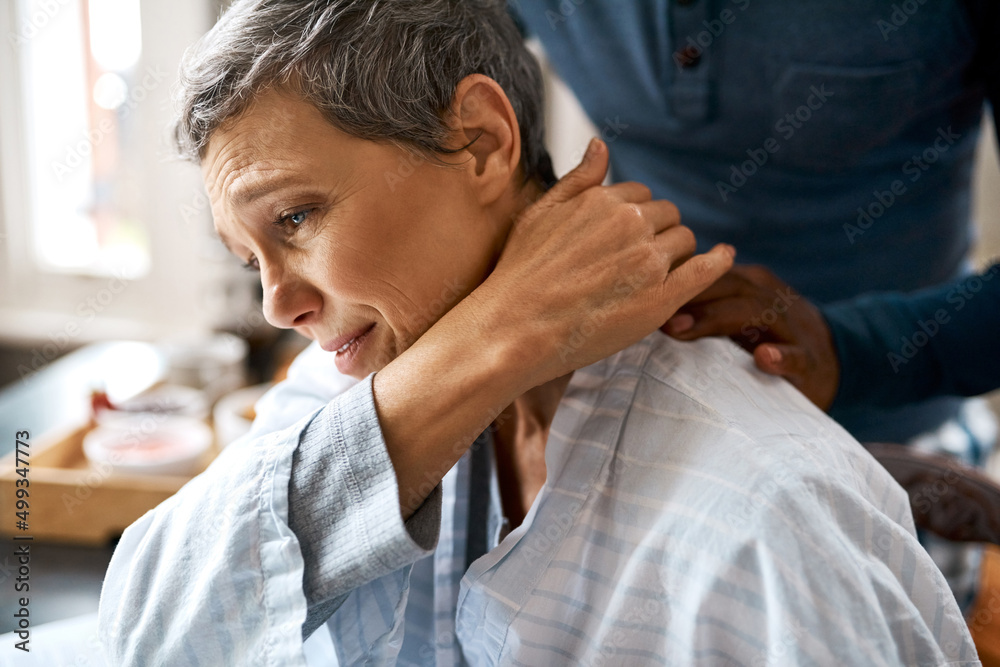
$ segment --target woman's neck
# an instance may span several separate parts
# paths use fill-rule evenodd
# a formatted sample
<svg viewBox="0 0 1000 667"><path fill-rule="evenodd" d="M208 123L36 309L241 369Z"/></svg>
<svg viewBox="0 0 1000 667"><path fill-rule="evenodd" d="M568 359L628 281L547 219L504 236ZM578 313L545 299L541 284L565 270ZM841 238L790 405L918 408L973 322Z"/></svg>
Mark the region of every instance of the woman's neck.
<svg viewBox="0 0 1000 667"><path fill-rule="evenodd" d="M502 507L512 529L521 524L546 479L545 445L552 420L571 377L571 373L534 388L519 397L498 416L494 423L494 440ZM512 190L500 206L500 212L497 218L501 230L495 255L498 259L515 218L544 195L545 188L533 179L528 179Z"/></svg>
<svg viewBox="0 0 1000 667"><path fill-rule="evenodd" d="M499 415L495 422L495 449L501 498L503 509L512 529L520 525L546 480L545 445L553 418L571 377L570 373L533 389L519 397Z"/></svg>

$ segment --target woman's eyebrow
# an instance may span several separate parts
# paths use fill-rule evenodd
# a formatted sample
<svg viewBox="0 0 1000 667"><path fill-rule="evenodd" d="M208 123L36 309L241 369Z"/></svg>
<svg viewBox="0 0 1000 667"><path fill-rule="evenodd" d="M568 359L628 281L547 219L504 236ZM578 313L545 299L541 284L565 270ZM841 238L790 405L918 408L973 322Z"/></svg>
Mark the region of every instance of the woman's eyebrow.
<svg viewBox="0 0 1000 667"><path fill-rule="evenodd" d="M238 207L245 207L251 204L257 200L293 184L298 180L294 175L287 175L279 177L265 180L248 185L237 184L231 191L230 195L233 206Z"/></svg>

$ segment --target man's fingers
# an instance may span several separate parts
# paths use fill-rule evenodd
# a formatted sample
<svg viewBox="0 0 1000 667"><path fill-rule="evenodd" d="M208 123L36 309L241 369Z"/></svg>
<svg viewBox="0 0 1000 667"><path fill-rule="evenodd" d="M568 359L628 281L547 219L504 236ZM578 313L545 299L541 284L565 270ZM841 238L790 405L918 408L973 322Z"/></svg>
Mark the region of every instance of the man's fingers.
<svg viewBox="0 0 1000 667"><path fill-rule="evenodd" d="M689 330L693 327L695 320L693 316L689 313L683 312L678 312L665 323L661 328L662 331L670 335L676 336Z"/></svg>
<svg viewBox="0 0 1000 667"><path fill-rule="evenodd" d="M609 156L607 148L603 141L595 137L590 143L580 163L562 178L544 195L542 199L549 199L559 202L567 201L591 187L601 185L607 173Z"/></svg>
<svg viewBox="0 0 1000 667"><path fill-rule="evenodd" d="M766 343L758 346L753 352L756 365L761 370L769 374L785 377L797 384L794 380L803 378L808 372L808 364L805 352L800 346L770 343Z"/></svg>
<svg viewBox="0 0 1000 667"><path fill-rule="evenodd" d="M775 290L788 286L764 265L742 265L734 268L734 273L745 278L748 282L760 287Z"/></svg>
<svg viewBox="0 0 1000 667"><path fill-rule="evenodd" d="M693 320L688 327L681 329L681 323L674 317L665 326L664 330L672 336L682 340L691 340L707 336L750 336L742 331L752 325L753 318L759 314L756 304L746 299L737 297L729 299L720 299L709 302L684 306L683 313L691 316Z"/></svg>
<svg viewBox="0 0 1000 667"><path fill-rule="evenodd" d="M750 287L745 279L735 273L735 269L728 272L718 280L701 293L697 295L691 300L690 304L702 303L722 299L744 296L748 295Z"/></svg>
<svg viewBox="0 0 1000 667"><path fill-rule="evenodd" d="M666 319L676 311L678 304L682 304L702 291L717 280L731 268L736 252L735 248L726 244L718 244L706 253L695 255L679 266L670 271L663 285L663 305L670 308L664 315ZM655 237L659 240L664 234Z"/></svg>
<svg viewBox="0 0 1000 667"><path fill-rule="evenodd" d="M755 363L759 369L766 373L784 378L794 386L808 399L824 411L828 410L836 394L838 379L836 373L832 376L826 375L817 367L804 347L795 345L773 344L762 344L753 351Z"/></svg>

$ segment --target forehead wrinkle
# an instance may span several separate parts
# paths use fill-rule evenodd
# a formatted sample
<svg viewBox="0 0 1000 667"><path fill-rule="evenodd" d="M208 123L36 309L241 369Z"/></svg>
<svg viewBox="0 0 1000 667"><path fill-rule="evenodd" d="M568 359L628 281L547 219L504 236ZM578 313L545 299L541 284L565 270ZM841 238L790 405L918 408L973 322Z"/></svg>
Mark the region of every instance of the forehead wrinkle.
<svg viewBox="0 0 1000 667"><path fill-rule="evenodd" d="M219 170L220 174L224 174L220 192L227 204L235 208L243 208L260 198L275 191L306 179L300 168L295 170L293 159L295 155L284 156L282 147L270 150L248 147L235 151L233 156L225 159Z"/></svg>
<svg viewBox="0 0 1000 667"><path fill-rule="evenodd" d="M229 186L227 196L233 207L238 208L245 208L259 199L296 183L300 179L294 174L285 173L281 175L263 176L252 178L240 177ZM270 169L269 171L281 172L281 169Z"/></svg>

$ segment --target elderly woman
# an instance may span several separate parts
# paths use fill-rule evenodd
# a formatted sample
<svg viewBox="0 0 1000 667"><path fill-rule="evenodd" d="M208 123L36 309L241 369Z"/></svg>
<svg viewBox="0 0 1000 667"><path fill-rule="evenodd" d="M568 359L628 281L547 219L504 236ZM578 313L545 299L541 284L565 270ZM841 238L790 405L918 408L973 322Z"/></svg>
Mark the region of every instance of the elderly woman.
<svg viewBox="0 0 1000 667"><path fill-rule="evenodd" d="M657 333L612 354L651 329L680 303L664 307L664 273L691 250L674 208L634 183L576 192L603 177L608 153L597 143L579 170L542 197L551 176L542 143L538 71L500 1L249 0L236 3L189 59L178 140L202 168L219 236L262 279L267 319L314 339L284 382L261 401L252 434L229 447L207 471L125 532L109 570L100 604L101 637L114 664L296 665L309 664L581 664L605 662L884 664L976 664L975 650L943 579L916 541L906 496L861 447L788 385L755 372L751 360L725 340L678 343ZM722 248L686 263L689 295L726 268L730 255ZM600 253L564 245L581 223L599 240ZM629 323L609 333L608 321L619 317Z"/></svg>

